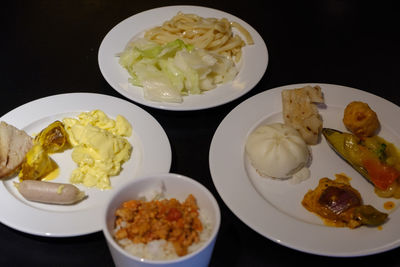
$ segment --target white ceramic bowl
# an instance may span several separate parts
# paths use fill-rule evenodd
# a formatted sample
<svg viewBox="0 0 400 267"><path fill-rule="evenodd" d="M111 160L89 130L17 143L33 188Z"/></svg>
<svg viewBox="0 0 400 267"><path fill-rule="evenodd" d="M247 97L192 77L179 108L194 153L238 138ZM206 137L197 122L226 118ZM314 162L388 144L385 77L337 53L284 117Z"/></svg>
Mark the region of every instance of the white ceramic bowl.
<svg viewBox="0 0 400 267"><path fill-rule="evenodd" d="M210 260L219 228L221 219L219 207L213 195L202 185L196 181L188 177L182 175L169 173L167 174L160 174L138 178L131 182L127 183L121 188L115 191L111 197L104 210L103 217L103 232L113 259L116 266L138 266L142 267L167 266L187 266L194 267L207 266ZM175 198L183 202L190 193L196 198L201 213L205 214L212 225L211 237L198 250L177 259L171 260L150 260L141 258L133 255L123 249L113 238L112 233L114 227L115 215L116 209L125 201L139 198L145 192L149 192L153 188L157 188L162 184L165 198Z"/></svg>

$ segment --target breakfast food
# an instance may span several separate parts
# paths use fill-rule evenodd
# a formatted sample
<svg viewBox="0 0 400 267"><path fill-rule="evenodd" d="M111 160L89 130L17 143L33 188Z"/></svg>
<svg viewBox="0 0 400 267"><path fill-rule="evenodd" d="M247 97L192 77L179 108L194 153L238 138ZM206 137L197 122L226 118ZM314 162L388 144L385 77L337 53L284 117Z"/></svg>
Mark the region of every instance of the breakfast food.
<svg viewBox="0 0 400 267"><path fill-rule="evenodd" d="M213 89L219 84L225 83L233 80L238 72L233 61L223 56L211 53L203 49L187 45L182 41L178 39L164 45L160 45L144 39L140 39L130 43L126 49L119 56L119 63L127 70L131 77L129 81L132 85L142 87L143 89L144 98L152 101L181 103L184 96L191 94L200 94L205 91Z"/></svg>
<svg viewBox="0 0 400 267"><path fill-rule="evenodd" d="M381 225L386 221L388 214L379 211L370 205L363 205L360 193L350 185L348 176L343 175L336 175L336 179L332 180L327 177L320 179L318 186L313 190L309 190L305 195L302 201L302 205L308 210L318 215L323 219L325 224L330 226L356 228L362 225L375 226Z"/></svg>
<svg viewBox="0 0 400 267"><path fill-rule="evenodd" d="M245 147L246 152L253 166L261 176L267 176L275 178L288 178L305 168L309 160L310 152L307 145L298 132L293 127L280 123L273 123L275 124L263 125L258 127L248 136Z"/></svg>
<svg viewBox="0 0 400 267"><path fill-rule="evenodd" d="M35 143L31 149L26 153L25 159L21 167L19 174L20 179L25 180L36 180L47 179L46 177L58 169L58 165L49 155L43 148L40 144Z"/></svg>
<svg viewBox="0 0 400 267"><path fill-rule="evenodd" d="M65 130L63 123L57 120L49 125L38 134L35 138L35 143L40 144L43 148L46 153L54 153L61 152L66 149L69 148L68 135Z"/></svg>
<svg viewBox="0 0 400 267"><path fill-rule="evenodd" d="M17 128L2 121L0 124L0 178L8 176L16 172L21 165L24 159L26 154L31 148L33 144L33 140L25 131L17 129Z"/></svg>
<svg viewBox="0 0 400 267"><path fill-rule="evenodd" d="M63 121L66 131L69 136L69 141L73 147L72 156L73 161L79 166L71 173L70 182L79 184L80 183L88 187L96 187L100 189L107 189L111 188L109 177L114 176L119 174L122 168L122 164L130 158L132 147L126 138L132 134L132 127L124 116L118 115L115 120L111 119L102 110L95 110L88 112L83 112L76 118L64 118Z"/></svg>
<svg viewBox="0 0 400 267"><path fill-rule="evenodd" d="M377 115L369 106L368 104L360 101L353 101L347 105L344 111L343 122L347 129L357 136L360 137L366 137L373 136L376 132L380 125Z"/></svg>
<svg viewBox="0 0 400 267"><path fill-rule="evenodd" d="M391 197L400 198L400 152L395 145L376 135L370 137L360 138L353 134L347 133L332 129L324 128L323 133L328 143L334 150L341 157L370 182L374 185L377 195L383 197Z"/></svg>
<svg viewBox="0 0 400 267"><path fill-rule="evenodd" d="M283 118L284 122L298 130L301 135L308 145L314 145L318 143L319 138L323 122L315 103L324 103L323 95L320 86L306 86L302 88L282 90L282 98Z"/></svg>
<svg viewBox="0 0 400 267"><path fill-rule="evenodd" d="M58 167L55 161L50 158L49 154L61 152L68 147L68 136L61 121L55 121L42 130L34 139L32 148L27 152L19 173L19 177L23 180L35 180L46 179L52 172L57 171Z"/></svg>
<svg viewBox="0 0 400 267"><path fill-rule="evenodd" d="M116 214L115 227L113 235L119 245L133 255L150 260L166 260L175 259L193 252L200 248L208 239L211 234L211 229L210 224L197 205L196 198L190 193L185 200L181 202L174 198L164 199L162 186L155 188L149 192L145 192L139 195L139 199L126 201L117 209Z"/></svg>
<svg viewBox="0 0 400 267"><path fill-rule="evenodd" d="M179 11L172 19L165 22L160 26L155 27L145 32L145 38L156 42L160 44L165 44L180 38L185 43L194 45L195 47L205 49L209 51L223 55L229 58L234 58L236 63L240 60L242 53L241 49L246 45L240 36L236 34L235 35L231 28L236 28L245 38L249 45L255 43L247 30L237 22L227 20L226 18L219 19L215 18L204 18L195 14L186 14Z"/></svg>
<svg viewBox="0 0 400 267"><path fill-rule="evenodd" d="M65 205L74 204L80 201L85 198L85 193L79 190L76 186L69 184L49 182L33 180L24 180L19 183L14 183L18 190L24 198L30 201L45 203L50 204L56 204Z"/></svg>

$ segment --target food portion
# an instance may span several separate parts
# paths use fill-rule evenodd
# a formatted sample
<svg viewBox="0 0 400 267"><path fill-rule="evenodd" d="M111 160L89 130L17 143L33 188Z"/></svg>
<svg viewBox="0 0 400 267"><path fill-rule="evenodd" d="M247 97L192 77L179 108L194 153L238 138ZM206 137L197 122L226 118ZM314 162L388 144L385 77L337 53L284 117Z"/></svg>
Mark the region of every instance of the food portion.
<svg viewBox="0 0 400 267"><path fill-rule="evenodd" d="M32 137L28 135L25 131L19 129L2 121L0 124L0 178L6 177L11 175L18 171L24 160L26 153L30 150L33 145L33 141Z"/></svg>
<svg viewBox="0 0 400 267"><path fill-rule="evenodd" d="M64 118L63 121L66 131L69 136L69 140L73 148L72 155L72 159L79 166L72 173L70 179L70 183L82 184L88 187L96 187L100 189L107 189L111 188L109 177L114 176L119 174L122 168L123 163L127 161L131 156L132 146L125 137L129 137L132 133L132 127L124 116L118 115L115 120L111 119L102 110L95 110L88 112L83 112L76 118Z"/></svg>
<svg viewBox="0 0 400 267"><path fill-rule="evenodd" d="M194 47L191 45L187 45L182 41L178 39L170 42L164 45L160 45L145 39L140 39L131 43L120 55L119 63L128 71L131 77L128 81L133 85L143 87L144 98L154 101L179 103L183 101L183 96L191 94L200 94L205 91L213 89L219 84L225 83L233 80L238 72L233 61L221 55L213 54L204 49Z"/></svg>
<svg viewBox="0 0 400 267"><path fill-rule="evenodd" d="M327 128L323 128L323 133L328 143L334 150L337 154L347 162L364 177L375 186L375 192L382 197L391 197L400 198L400 151L391 143L380 137L375 135L371 137L360 138L353 134L341 132L337 130Z"/></svg>
<svg viewBox="0 0 400 267"><path fill-rule="evenodd" d="M19 183L15 183L16 187L22 196L26 199L30 201L45 203L50 204L54 204L65 205L74 204L80 201L85 198L85 193L72 184L59 183L49 182L34 180L24 180Z"/></svg>
<svg viewBox="0 0 400 267"><path fill-rule="evenodd" d="M60 152L69 147L68 136L64 128L64 125L59 121L55 121L44 129L35 137L32 148L27 152L19 173L19 177L23 180L32 180L51 179L56 177L50 177L50 174L58 170L58 166L55 161L51 159L50 154Z"/></svg>
<svg viewBox="0 0 400 267"><path fill-rule="evenodd" d="M187 14L180 12L172 18L172 19L164 22L163 25L155 27L145 32L145 38L156 42L162 45L178 39L180 39L188 44L194 45L195 47L205 49L211 52L220 54L228 58L233 58L237 63L240 59L242 54L241 50L246 44L241 37L233 32L233 28L237 29L245 38L248 45L255 43L247 30L237 22L227 20L226 18L219 19L215 18L206 18L193 14Z"/></svg>
<svg viewBox="0 0 400 267"><path fill-rule="evenodd" d="M386 221L388 214L379 211L370 205L364 205L360 193L350 185L349 178L344 175L336 175L336 179L332 180L328 178L321 178L318 185L314 190L309 190L305 195L302 201L302 205L308 210L316 214L321 217L326 225L338 227L348 227L353 229L362 225L374 226L378 226L382 224Z"/></svg>
<svg viewBox="0 0 400 267"><path fill-rule="evenodd" d="M333 129L323 129L323 133L328 143L335 152L370 182L374 185L375 193L381 197L392 197L400 199L400 151L396 146L376 134L380 124L376 113L371 109L367 103L357 101L353 101L346 106L343 117L343 124L353 133L346 133Z"/></svg>
<svg viewBox="0 0 400 267"><path fill-rule="evenodd" d="M246 142L245 149L250 161L253 166L261 176L267 176L281 179L291 177L306 167L310 156L310 152L305 142L300 135L298 131L292 127L281 123L273 123L275 124L263 125L256 128L249 136Z"/></svg>
<svg viewBox="0 0 400 267"><path fill-rule="evenodd" d="M242 57L242 49L246 44L240 36L234 33L233 28L237 29L245 38L248 44L254 44L253 40L248 31L237 22L231 22L224 18L220 19L214 18L204 18L194 14L185 14L180 12L170 20L165 22L160 26L155 27L146 31L143 38L137 38L129 43L122 53L118 53L120 65L126 69L130 75L129 81L132 85L142 87L144 98L151 101L181 103L185 95L200 94L215 88L219 85L233 80L238 72L235 64L239 62Z"/></svg>
<svg viewBox="0 0 400 267"><path fill-rule="evenodd" d="M347 105L344 111L343 122L347 129L360 138L365 137L369 137L374 135L378 129L380 125L377 115L369 106L368 104L360 101L353 101Z"/></svg>
<svg viewBox="0 0 400 267"><path fill-rule="evenodd" d="M26 156L19 173L20 180L50 180L54 178L53 172L57 173L59 168L57 164L49 155L43 148L40 144L35 143L33 147L26 153Z"/></svg>
<svg viewBox="0 0 400 267"><path fill-rule="evenodd" d="M125 117L118 115L115 120L111 119L102 110L94 110L89 112L83 112L76 118L65 118L61 121L55 121L42 130L33 138L25 132L3 122L0 125L0 177L4 177L18 172L19 182L14 182L15 187L26 200L50 204L68 205L78 203L86 197L84 192L74 185L65 183L47 182L47 180L55 179L59 173L59 166L50 156L54 153L60 153L73 147L72 160L78 164L78 168L71 173L70 182L103 189L111 188L109 177L120 174L123 163L130 158L132 147L126 138L132 134L132 127Z"/></svg>
<svg viewBox="0 0 400 267"><path fill-rule="evenodd" d="M153 260L166 260L175 259L193 252L200 248L211 236L211 230L210 225L200 211L195 197L190 193L182 203L175 198L165 199L161 190L156 189L157 194L144 194L153 196L153 199L141 198L124 202L116 211L115 229L113 235L119 245L123 247L126 251L138 257Z"/></svg>
<svg viewBox="0 0 400 267"><path fill-rule="evenodd" d="M35 138L35 143L39 144L43 148L46 153L52 153L61 152L64 150L69 148L68 135L65 130L63 123L59 121L55 121L48 126L39 133Z"/></svg>
<svg viewBox="0 0 400 267"><path fill-rule="evenodd" d="M310 145L314 145L318 143L323 122L317 108L316 103L324 103L323 95L320 86L306 86L302 88L283 90L281 94L282 96L283 118L284 122L298 130L305 142Z"/></svg>

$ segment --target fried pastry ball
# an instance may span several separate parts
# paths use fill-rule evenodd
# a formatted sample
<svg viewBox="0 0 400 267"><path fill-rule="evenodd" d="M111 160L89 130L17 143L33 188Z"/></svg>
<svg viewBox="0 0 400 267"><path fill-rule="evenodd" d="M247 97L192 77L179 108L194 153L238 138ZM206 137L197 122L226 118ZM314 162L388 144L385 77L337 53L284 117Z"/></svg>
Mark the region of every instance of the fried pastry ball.
<svg viewBox="0 0 400 267"><path fill-rule="evenodd" d="M355 135L359 137L366 137L374 135L377 129L379 128L380 124L376 113L370 108L368 104L363 102L357 101L353 101L346 106L344 113L343 122L347 129Z"/></svg>

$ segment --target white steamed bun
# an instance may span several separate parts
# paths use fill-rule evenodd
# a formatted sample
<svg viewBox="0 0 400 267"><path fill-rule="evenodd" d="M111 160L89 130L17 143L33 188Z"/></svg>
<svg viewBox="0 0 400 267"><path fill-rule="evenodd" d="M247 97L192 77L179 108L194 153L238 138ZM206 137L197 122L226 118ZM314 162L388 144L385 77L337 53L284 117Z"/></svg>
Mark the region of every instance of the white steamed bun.
<svg viewBox="0 0 400 267"><path fill-rule="evenodd" d="M253 167L257 170L260 175L265 176L269 176L275 178L287 178L292 176L305 167L310 157L310 153L306 143L296 129L288 125L280 123L273 123L275 124L263 125L256 128L249 136L246 143L245 148L247 154Z"/></svg>

